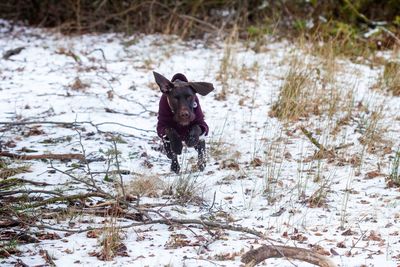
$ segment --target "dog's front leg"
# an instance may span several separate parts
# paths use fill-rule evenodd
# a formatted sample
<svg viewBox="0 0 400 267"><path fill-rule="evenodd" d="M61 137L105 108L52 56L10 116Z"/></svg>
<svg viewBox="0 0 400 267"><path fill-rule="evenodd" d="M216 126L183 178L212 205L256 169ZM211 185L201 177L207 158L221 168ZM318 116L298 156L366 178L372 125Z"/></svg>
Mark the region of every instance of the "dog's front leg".
<svg viewBox="0 0 400 267"><path fill-rule="evenodd" d="M171 171L172 171L178 174L180 170L180 166L178 161L177 154L181 154L182 150L182 142L176 130L169 128L170 129L166 129L166 133L167 137L163 140L164 144L164 147L168 158L172 160L171 163Z"/></svg>
<svg viewBox="0 0 400 267"><path fill-rule="evenodd" d="M198 163L197 163L199 171L203 171L205 169L206 163L206 151L205 140L199 140L199 141L195 147L196 150L198 154Z"/></svg>
<svg viewBox="0 0 400 267"><path fill-rule="evenodd" d="M166 131L166 135L168 138L172 152L178 155L180 155L182 152L183 145L179 135L175 129L171 128L167 128Z"/></svg>
<svg viewBox="0 0 400 267"><path fill-rule="evenodd" d="M163 138L163 144L166 154L169 159L171 159L171 171L172 171L178 174L180 170L180 166L178 162L177 154L173 152L171 148L171 144L170 140L165 138L164 140Z"/></svg>

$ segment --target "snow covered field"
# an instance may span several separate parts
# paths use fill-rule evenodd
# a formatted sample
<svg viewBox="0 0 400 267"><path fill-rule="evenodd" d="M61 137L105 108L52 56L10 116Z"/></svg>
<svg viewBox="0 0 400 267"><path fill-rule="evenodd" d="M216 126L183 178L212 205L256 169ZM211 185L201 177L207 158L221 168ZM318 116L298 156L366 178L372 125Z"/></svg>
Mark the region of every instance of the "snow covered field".
<svg viewBox="0 0 400 267"><path fill-rule="evenodd" d="M29 266L43 265L72 266L241 266L240 258L246 252L263 244L271 244L301 247L324 254L339 266L398 266L400 262L400 208L399 187L388 187L386 179L392 170L394 156L400 145L400 99L375 88L383 68L369 64L354 64L344 59L334 61L334 75L330 76L326 59L317 57L285 41L268 40L259 53L255 53L244 43L231 44L222 42L184 41L172 36L148 35L125 36L114 34L67 36L45 30L11 26L1 20L0 39L0 53L23 46L21 53L0 60L0 138L3 150L18 154L84 153L90 162L49 160L4 160L8 167L29 166L30 171L11 176L35 182L44 182L50 185L24 184L20 187L0 188L3 192L15 190L32 191L28 196L42 200L62 196L93 193L96 188L116 197L122 195L121 180L131 205L124 207L124 214L137 214L137 209L147 210L150 218L123 216L99 215L114 206L94 196L84 200L22 208L12 217L18 221L24 220L23 215L37 217L17 226L0 228L3 244L15 233L27 233L41 241L17 245L18 252L0 260L1 266L13 266L21 261ZM182 172L179 176L170 172L168 159L160 150L161 143L155 132L160 91L154 81L152 70L171 78L177 72L185 73L189 80L211 82L217 90L199 99L211 130L207 140L208 164L204 172L195 171L196 152L185 148L181 160ZM312 70L313 80L322 96L338 93L330 101L338 106L330 114L322 107L309 116L287 121L270 116L294 57ZM108 262L100 259L106 233L111 226L125 226L117 232L122 245L118 255ZM144 224L150 220L201 220L251 229L263 234L264 238L248 233L193 224L163 223ZM283 258L265 260L268 266L312 266L303 262ZM300 128L312 133L316 140L332 152L315 156L318 149ZM3 193L0 208L17 205ZM88 227L100 228L99 232L87 231ZM380 57L393 57L389 51Z"/></svg>

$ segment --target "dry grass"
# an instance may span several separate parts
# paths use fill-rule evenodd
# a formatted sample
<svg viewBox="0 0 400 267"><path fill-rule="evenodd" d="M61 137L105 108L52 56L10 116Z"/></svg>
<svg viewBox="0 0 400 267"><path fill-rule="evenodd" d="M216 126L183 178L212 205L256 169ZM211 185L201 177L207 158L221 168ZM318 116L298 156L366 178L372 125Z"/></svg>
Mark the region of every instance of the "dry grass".
<svg viewBox="0 0 400 267"><path fill-rule="evenodd" d="M367 113L361 115L361 121L359 125L359 129L362 134L362 136L358 139L363 146L366 151L373 154L385 153L384 148L388 146L389 148L392 145L390 141L386 139L384 135L387 131L388 126L386 126L381 122L384 117L383 110L384 106L381 104L371 111L367 111Z"/></svg>
<svg viewBox="0 0 400 267"><path fill-rule="evenodd" d="M290 68L284 79L284 83L279 94L278 99L274 104L270 113L270 116L276 117L282 120L296 120L302 117L306 117L318 110L318 104L313 101L314 96L316 96L316 85L313 79L313 72L310 66L304 66L304 63L299 58L295 57L290 63Z"/></svg>
<svg viewBox="0 0 400 267"><path fill-rule="evenodd" d="M100 244L101 246L101 250L95 254L99 259L105 261L109 261L113 260L117 256L128 256L126 246L122 242L123 238L123 234L121 229L117 226L118 214L120 209L116 204L110 212L112 213L110 217L107 218L107 223L104 228L101 235L99 237Z"/></svg>
<svg viewBox="0 0 400 267"><path fill-rule="evenodd" d="M269 115L284 121L295 121L314 116L318 117L324 121L326 115L330 122L332 132L340 132L340 126L345 124L345 121L337 122L335 127L336 115L345 110L347 118L350 118L354 109L354 96L355 84L351 85L340 82L338 78L344 73L343 65L339 65L334 49L337 44L331 43L325 44L317 43L311 43L300 37L296 47L303 53L286 58L284 63L289 62L289 69L284 78L284 82L280 89L280 93L273 105Z"/></svg>
<svg viewBox="0 0 400 267"><path fill-rule="evenodd" d="M380 83L383 88L391 93L396 96L400 96L400 63L396 62L388 62L384 64L384 69L381 77L380 78Z"/></svg>
<svg viewBox="0 0 400 267"><path fill-rule="evenodd" d="M12 176L23 173L30 172L30 166L28 165L21 165L23 166L13 167L5 167L0 166L0 179L4 179L4 180Z"/></svg>
<svg viewBox="0 0 400 267"><path fill-rule="evenodd" d="M151 197L155 197L159 196L162 190L165 186L163 181L156 176L154 175L150 176L142 175L143 176L138 176L125 185L125 192L127 195L131 195L137 197L144 197L142 196Z"/></svg>
<svg viewBox="0 0 400 267"><path fill-rule="evenodd" d="M292 156L285 151L285 143L287 140L282 139L282 133L281 133L270 141L272 142L267 143L264 150L265 155L264 164L263 168L265 168L264 179L264 188L263 193L267 200L269 205L271 205L278 201L277 196L277 188L281 182L281 174L284 160Z"/></svg>
<svg viewBox="0 0 400 267"><path fill-rule="evenodd" d="M329 180L324 180L323 182L322 180L318 188L312 194L307 200L309 207L313 208L324 207L327 205L328 199L328 194L331 189L331 185Z"/></svg>
<svg viewBox="0 0 400 267"><path fill-rule="evenodd" d="M400 150L398 150L395 154L392 161L391 168L391 172L387 180L387 182L388 186L393 187L391 186L396 186L400 187Z"/></svg>
<svg viewBox="0 0 400 267"><path fill-rule="evenodd" d="M238 70L238 66L236 57L236 53L235 46L238 40L238 32L235 26L226 39L224 45L224 50L223 57L221 60L221 64L216 79L221 82L222 88L219 92L215 97L216 99L221 100L226 100L227 95L231 86L231 81L233 77L235 77Z"/></svg>
<svg viewBox="0 0 400 267"><path fill-rule="evenodd" d="M202 202L201 194L201 186L197 180L199 173L192 173L181 173L171 186L170 190L173 197L182 203L189 203L191 202L198 203Z"/></svg>

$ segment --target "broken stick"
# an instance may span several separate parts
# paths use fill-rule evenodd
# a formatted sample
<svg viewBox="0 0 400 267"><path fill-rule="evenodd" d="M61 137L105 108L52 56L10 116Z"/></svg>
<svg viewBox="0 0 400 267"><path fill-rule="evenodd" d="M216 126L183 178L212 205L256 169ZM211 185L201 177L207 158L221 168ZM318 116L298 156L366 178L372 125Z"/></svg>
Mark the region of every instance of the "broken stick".
<svg viewBox="0 0 400 267"><path fill-rule="evenodd" d="M269 258L287 258L306 262L322 267L336 267L336 265L327 257L307 249L294 247L273 245L264 245L256 249L251 250L247 252L242 256L241 261L246 264L246 267L255 266L265 260Z"/></svg>
<svg viewBox="0 0 400 267"><path fill-rule="evenodd" d="M311 132L308 131L305 127L301 126L300 128L301 130L304 134L310 141L313 144L320 150L326 151L327 149L314 138Z"/></svg>

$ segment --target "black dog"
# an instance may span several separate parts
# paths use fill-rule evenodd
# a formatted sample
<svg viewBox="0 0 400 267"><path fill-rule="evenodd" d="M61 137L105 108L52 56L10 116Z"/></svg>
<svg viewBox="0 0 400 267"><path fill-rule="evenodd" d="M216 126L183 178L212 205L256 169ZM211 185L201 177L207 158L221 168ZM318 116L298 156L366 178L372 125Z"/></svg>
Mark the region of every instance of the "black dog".
<svg viewBox="0 0 400 267"><path fill-rule="evenodd" d="M157 72L153 72L155 80L163 94L160 100L159 106L157 130L158 135L162 138L167 155L172 161L171 170L179 174L180 167L176 156L182 153L182 142L185 142L188 147L194 147L198 153L198 170L203 171L205 167L205 140L200 140L200 136L206 136L208 133L208 126L204 120L204 116L198 99L196 93L204 96L211 92L214 88L211 83L201 82L189 82L184 75L179 73L174 75L171 81L166 78Z"/></svg>

